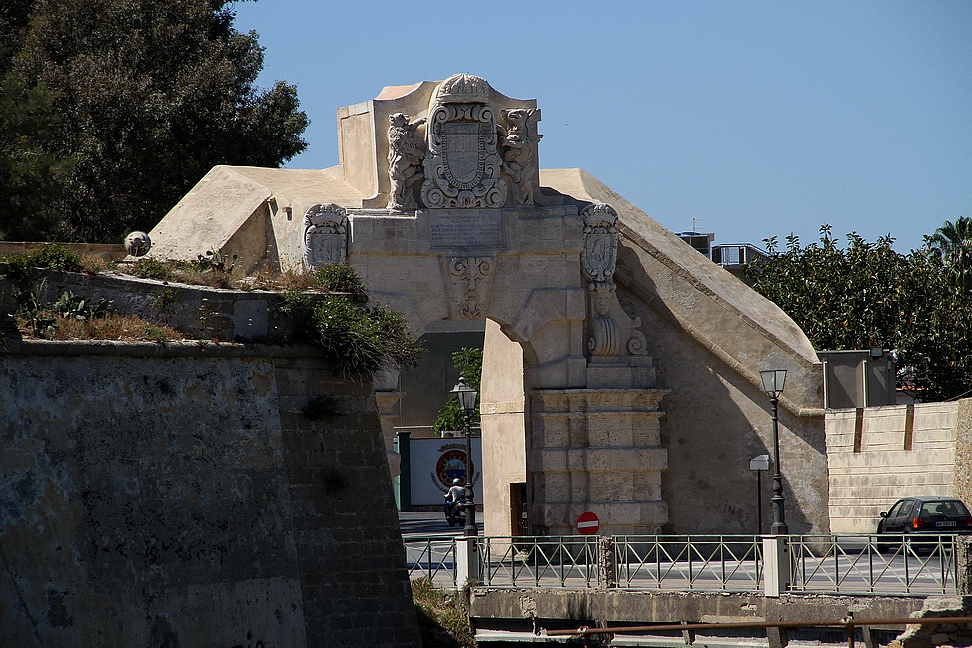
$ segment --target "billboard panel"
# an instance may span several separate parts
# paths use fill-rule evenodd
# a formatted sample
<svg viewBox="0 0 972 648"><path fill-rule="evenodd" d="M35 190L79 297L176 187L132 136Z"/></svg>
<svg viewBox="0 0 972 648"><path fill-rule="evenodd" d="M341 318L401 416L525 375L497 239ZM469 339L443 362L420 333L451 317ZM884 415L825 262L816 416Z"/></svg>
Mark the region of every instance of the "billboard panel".
<svg viewBox="0 0 972 648"><path fill-rule="evenodd" d="M423 506L428 505L441 505L445 494L455 478L465 481L465 437L436 437L434 438L410 438L411 480L411 504ZM481 494L478 489L481 473L481 437L472 437L471 442L473 465L473 474L472 479L474 490L477 494L477 501L482 503Z"/></svg>

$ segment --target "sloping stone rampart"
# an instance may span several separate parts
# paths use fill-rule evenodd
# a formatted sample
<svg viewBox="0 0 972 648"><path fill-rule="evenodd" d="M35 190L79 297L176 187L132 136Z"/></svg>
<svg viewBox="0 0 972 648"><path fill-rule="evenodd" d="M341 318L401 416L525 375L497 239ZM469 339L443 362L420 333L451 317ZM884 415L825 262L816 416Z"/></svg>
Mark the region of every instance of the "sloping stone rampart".
<svg viewBox="0 0 972 648"><path fill-rule="evenodd" d="M383 442L371 387L336 379L312 347L23 341L0 349L0 545L0 621L5 646L240 646L417 646L418 638ZM304 413L312 399L323 399L320 416Z"/></svg>

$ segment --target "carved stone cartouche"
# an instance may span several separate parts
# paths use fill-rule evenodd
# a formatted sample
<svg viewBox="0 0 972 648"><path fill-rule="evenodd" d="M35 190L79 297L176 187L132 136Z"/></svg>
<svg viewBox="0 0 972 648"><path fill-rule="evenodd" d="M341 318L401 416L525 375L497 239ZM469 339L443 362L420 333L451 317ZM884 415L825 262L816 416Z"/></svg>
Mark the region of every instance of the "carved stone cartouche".
<svg viewBox="0 0 972 648"><path fill-rule="evenodd" d="M424 162L425 179L420 190L421 203L429 208L470 207L499 208L506 202L507 186L501 175L502 161L497 151L497 129L492 108L489 104L489 85L481 78L460 73L439 84L430 102L427 130L427 152Z"/></svg>
<svg viewBox="0 0 972 648"><path fill-rule="evenodd" d="M342 263L347 260L348 240L348 216L345 208L331 203L319 203L312 206L304 215L302 225L303 259L305 268L336 263Z"/></svg>
<svg viewBox="0 0 972 648"><path fill-rule="evenodd" d="M643 355L646 350L646 339L638 329L641 324L640 318L630 318L625 314L617 300L615 285L612 280L616 265L619 236L617 212L608 204L592 204L582 212L584 223L584 246L581 253L582 271L588 282L588 307L589 326L588 351L592 356Z"/></svg>

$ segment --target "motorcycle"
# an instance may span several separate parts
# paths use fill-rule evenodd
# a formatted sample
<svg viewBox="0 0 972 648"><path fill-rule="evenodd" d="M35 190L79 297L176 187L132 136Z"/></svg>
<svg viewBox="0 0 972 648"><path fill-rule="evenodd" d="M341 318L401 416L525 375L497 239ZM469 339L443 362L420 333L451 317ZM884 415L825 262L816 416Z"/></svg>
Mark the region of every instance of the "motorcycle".
<svg viewBox="0 0 972 648"><path fill-rule="evenodd" d="M457 525L461 527L465 526L466 516L465 503L461 502L457 502L451 507L450 512L446 514L446 519L450 527L457 526Z"/></svg>

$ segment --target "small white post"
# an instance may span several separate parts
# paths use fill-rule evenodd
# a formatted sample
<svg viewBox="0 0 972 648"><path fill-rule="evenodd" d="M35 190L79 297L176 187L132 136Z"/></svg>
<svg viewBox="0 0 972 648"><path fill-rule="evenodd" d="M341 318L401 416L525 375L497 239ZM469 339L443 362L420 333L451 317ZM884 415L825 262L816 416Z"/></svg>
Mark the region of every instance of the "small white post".
<svg viewBox="0 0 972 648"><path fill-rule="evenodd" d="M476 537L462 537L456 539L456 583L457 589L461 590L470 580L478 582L480 575Z"/></svg>
<svg viewBox="0 0 972 648"><path fill-rule="evenodd" d="M764 593L766 597L776 598L789 589L790 567L788 536L764 536L762 541L763 547L763 561Z"/></svg>

